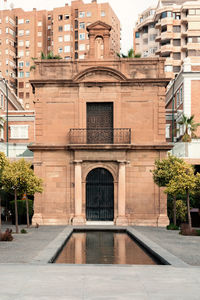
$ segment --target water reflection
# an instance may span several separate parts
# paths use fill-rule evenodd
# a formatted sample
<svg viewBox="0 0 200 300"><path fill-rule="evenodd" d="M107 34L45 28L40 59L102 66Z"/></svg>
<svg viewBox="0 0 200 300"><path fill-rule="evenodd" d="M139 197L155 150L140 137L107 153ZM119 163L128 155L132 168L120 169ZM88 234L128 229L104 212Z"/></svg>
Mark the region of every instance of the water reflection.
<svg viewBox="0 0 200 300"><path fill-rule="evenodd" d="M142 249L125 233L118 233L107 231L89 231L87 232L81 232L73 233L70 239L57 259L55 263L82 264L137 264L154 265L158 263L152 258Z"/></svg>

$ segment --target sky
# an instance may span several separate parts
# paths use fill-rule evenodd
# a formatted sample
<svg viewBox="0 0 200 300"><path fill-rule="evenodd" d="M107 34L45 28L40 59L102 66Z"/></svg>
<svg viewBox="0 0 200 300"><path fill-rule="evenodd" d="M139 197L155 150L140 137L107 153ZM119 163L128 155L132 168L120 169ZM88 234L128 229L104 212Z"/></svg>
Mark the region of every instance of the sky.
<svg viewBox="0 0 200 300"><path fill-rule="evenodd" d="M121 43L122 49L122 53L126 54L129 49L133 47L133 29L137 20L139 14L152 5L156 5L159 0L97 0L98 3L103 3L108 2L118 17L120 21L122 30L122 39ZM45 9L50 10L56 7L61 7L65 5L65 3L71 4L71 0L42 0L44 1L38 0L7 0L7 6L10 7L13 3L14 8L22 8L25 10L32 10L34 7L38 10ZM0 0L0 9L4 9L4 0ZM92 0L83 0L84 3L90 3Z"/></svg>

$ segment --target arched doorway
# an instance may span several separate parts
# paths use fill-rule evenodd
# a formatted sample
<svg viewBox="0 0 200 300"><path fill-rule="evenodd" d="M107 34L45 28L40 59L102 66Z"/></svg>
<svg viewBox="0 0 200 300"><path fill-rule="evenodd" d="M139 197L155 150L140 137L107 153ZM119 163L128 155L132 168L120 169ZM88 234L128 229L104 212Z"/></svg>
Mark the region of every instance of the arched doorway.
<svg viewBox="0 0 200 300"><path fill-rule="evenodd" d="M103 168L96 168L88 173L86 180L86 219L94 221L112 221L114 218L114 190L113 177L111 173L107 170Z"/></svg>

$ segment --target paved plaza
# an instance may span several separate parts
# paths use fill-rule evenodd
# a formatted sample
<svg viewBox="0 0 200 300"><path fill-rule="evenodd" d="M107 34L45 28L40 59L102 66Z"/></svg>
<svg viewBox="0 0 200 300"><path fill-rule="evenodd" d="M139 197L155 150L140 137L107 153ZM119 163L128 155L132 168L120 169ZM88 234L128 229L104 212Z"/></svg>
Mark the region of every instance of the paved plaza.
<svg viewBox="0 0 200 300"><path fill-rule="evenodd" d="M168 231L163 228L133 227L132 229L145 239L149 239L154 245L158 244L163 251L171 254L186 263L184 267L164 266L145 266L123 265L68 265L48 264L36 259L51 250L53 244L57 244L62 235L71 230L71 227L61 226L40 226L42 227L28 229L28 234L14 234L14 242L0 242L0 299L5 300L9 299L20 300L32 299L43 300L70 299L68 300L81 299L125 299L200 299L200 237L188 237L180 236L176 231Z"/></svg>

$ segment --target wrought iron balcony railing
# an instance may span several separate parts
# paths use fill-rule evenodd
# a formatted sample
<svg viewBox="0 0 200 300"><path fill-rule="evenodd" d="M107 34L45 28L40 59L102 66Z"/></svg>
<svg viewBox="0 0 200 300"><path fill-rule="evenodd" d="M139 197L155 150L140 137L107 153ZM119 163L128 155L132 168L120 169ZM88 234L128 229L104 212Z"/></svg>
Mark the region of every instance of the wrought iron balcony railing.
<svg viewBox="0 0 200 300"><path fill-rule="evenodd" d="M127 128L105 129L102 128L98 129L70 129L69 136L69 140L70 144L130 144L131 142L131 129Z"/></svg>

